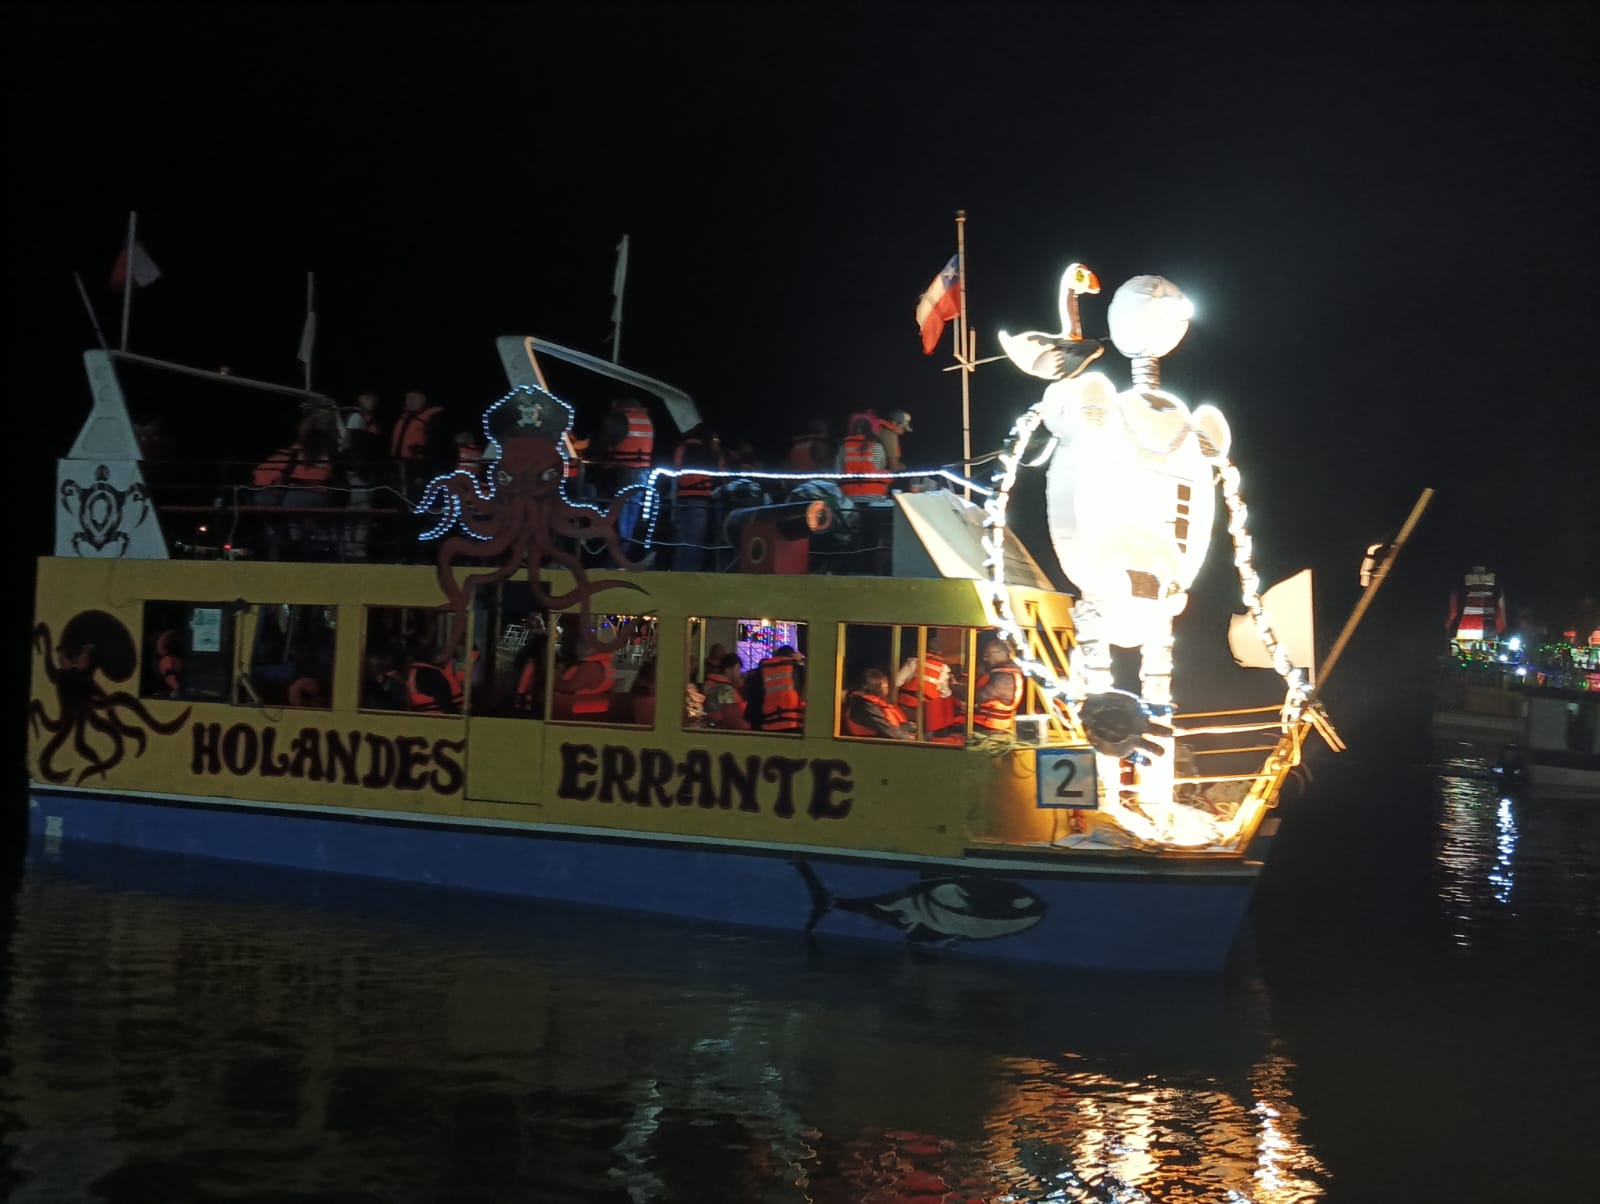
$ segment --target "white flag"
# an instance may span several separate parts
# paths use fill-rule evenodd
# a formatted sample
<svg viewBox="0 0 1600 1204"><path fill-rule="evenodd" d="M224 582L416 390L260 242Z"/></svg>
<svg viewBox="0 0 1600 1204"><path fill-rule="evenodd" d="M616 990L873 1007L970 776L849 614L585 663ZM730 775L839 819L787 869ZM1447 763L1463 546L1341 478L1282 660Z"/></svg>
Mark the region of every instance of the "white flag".
<svg viewBox="0 0 1600 1204"><path fill-rule="evenodd" d="M1306 670L1309 677L1315 666L1312 571L1306 569L1265 591L1261 597L1262 606L1277 641L1292 666ZM1237 663L1244 667L1273 668L1271 659L1257 632L1253 618L1246 614L1231 616L1228 635L1230 649Z"/></svg>
<svg viewBox="0 0 1600 1204"><path fill-rule="evenodd" d="M613 284L614 304L611 318L613 325L620 324L622 313L622 304L627 268L629 237L626 233L619 243L617 249L617 257Z"/></svg>
<svg viewBox="0 0 1600 1204"><path fill-rule="evenodd" d="M132 283L140 287L148 286L160 277L160 270L139 242L135 240L132 245L131 266ZM125 248L118 255L111 273L110 284L111 288L120 288L125 284L129 273L129 251Z"/></svg>

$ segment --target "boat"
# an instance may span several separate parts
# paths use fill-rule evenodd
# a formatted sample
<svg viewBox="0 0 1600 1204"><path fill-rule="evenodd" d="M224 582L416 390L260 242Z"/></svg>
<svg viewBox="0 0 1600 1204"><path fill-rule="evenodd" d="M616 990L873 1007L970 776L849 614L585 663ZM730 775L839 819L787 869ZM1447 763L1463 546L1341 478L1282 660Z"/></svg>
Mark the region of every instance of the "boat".
<svg viewBox="0 0 1600 1204"><path fill-rule="evenodd" d="M1519 738L1504 748L1500 764L1501 771L1527 794L1539 797L1600 799L1600 690L1539 686L1523 690L1523 714Z"/></svg>
<svg viewBox="0 0 1600 1204"><path fill-rule="evenodd" d="M546 386L554 362L626 384L661 422L693 425L693 401L667 384L532 336L502 336L495 344L508 384L481 421L489 466L439 474L406 512L381 506L291 505L239 482L186 476L143 455L125 382L144 372L206 392L253 389L292 417L331 408L329 398L100 349L84 353L93 406L58 472L56 549L38 562L28 762L31 849L45 860L80 842L311 870L870 940L947 953L1108 969L1211 973L1226 964L1260 874L1280 795L1313 732L1340 749L1304 656L1293 662L1263 603L1225 421L1160 389L1151 346L1131 347L1133 388L1074 364L1016 421L990 482L944 470L820 475L714 470L726 561L699 572L666 567L679 469L655 468L641 487L592 501L570 494L573 409ZM1172 636L1213 527L1219 480L1243 605L1273 696L1258 707L1175 706ZM1052 544L1077 593L1059 587L1016 534L1011 511L1017 481L1044 465ZM764 683L741 712L706 697L719 663ZM1123 287L1146 316L1172 304L1173 286L1142 276ZM1111 645L1143 647L1138 680L1112 665ZM629 506L642 516L631 543L619 523ZM896 680L871 702L872 668Z"/></svg>

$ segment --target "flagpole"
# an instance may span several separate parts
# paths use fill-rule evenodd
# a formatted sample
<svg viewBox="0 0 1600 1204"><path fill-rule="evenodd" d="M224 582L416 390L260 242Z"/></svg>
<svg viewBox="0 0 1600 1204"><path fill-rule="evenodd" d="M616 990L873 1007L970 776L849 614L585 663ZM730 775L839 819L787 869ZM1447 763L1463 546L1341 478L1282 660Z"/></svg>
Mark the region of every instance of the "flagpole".
<svg viewBox="0 0 1600 1204"><path fill-rule="evenodd" d="M304 351L304 388L308 394L312 389L312 364L315 334L314 321L314 273L308 270L306 285L306 322L305 329L309 334Z"/></svg>
<svg viewBox="0 0 1600 1204"><path fill-rule="evenodd" d="M124 265L123 306L122 312L120 350L128 351L131 302L133 283L133 260L136 232L136 212L130 210Z"/></svg>
<svg viewBox="0 0 1600 1204"><path fill-rule="evenodd" d="M102 329L96 312L78 272L74 270L73 275L78 290L102 349L109 349L107 341Z"/></svg>
<svg viewBox="0 0 1600 1204"><path fill-rule="evenodd" d="M620 363L620 342L622 323L623 298L628 262L629 235L625 233L618 245L617 252L618 257L614 273L614 304L612 317L613 321L612 363Z"/></svg>
<svg viewBox="0 0 1600 1204"><path fill-rule="evenodd" d="M961 369L962 399L963 476L970 480L972 467L970 408L970 379L973 369L974 347L969 335L968 299L969 286L964 235L966 215L964 210L958 210L956 216L958 243L958 258L959 309L956 336L956 358ZM967 501L971 498L970 485L964 490Z"/></svg>

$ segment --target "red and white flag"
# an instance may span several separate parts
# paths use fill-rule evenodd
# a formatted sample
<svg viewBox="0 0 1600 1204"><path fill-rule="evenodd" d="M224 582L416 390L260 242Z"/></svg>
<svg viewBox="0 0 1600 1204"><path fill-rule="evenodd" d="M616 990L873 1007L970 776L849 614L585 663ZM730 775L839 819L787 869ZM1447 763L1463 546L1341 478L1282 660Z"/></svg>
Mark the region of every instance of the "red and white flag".
<svg viewBox="0 0 1600 1204"><path fill-rule="evenodd" d="M952 257L922 296L916 309L916 321L920 328L924 353L932 355L947 323L960 313L961 297L961 285L959 273L959 257Z"/></svg>
<svg viewBox="0 0 1600 1204"><path fill-rule="evenodd" d="M139 242L135 240L132 245L131 270L133 285L141 287L148 286L160 277L160 270ZM128 250L124 248L118 255L111 272L110 287L121 288L125 285L130 269Z"/></svg>

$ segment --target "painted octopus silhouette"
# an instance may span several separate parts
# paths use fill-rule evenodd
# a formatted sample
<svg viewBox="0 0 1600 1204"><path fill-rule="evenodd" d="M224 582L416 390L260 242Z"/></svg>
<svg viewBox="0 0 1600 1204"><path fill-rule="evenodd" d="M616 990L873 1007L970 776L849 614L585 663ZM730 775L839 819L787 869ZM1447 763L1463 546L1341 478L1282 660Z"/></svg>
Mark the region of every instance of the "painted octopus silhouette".
<svg viewBox="0 0 1600 1204"><path fill-rule="evenodd" d="M436 557L437 580L448 601L440 608L456 615L456 648L465 640L473 595L480 586L509 579L526 566L533 598L551 611L580 606L580 643L590 650L603 650L620 640L621 627L611 641L600 641L589 630L590 597L604 590L641 588L625 580L592 580L576 554L557 541L600 538L620 569L640 568L626 556L616 523L627 498L615 498L607 511L568 500L562 488L567 461L556 440L569 421L564 404L521 386L486 414L486 429L502 449L486 493L471 472L459 471L434 479L416 508L422 512L444 512L441 522L423 538L441 538ZM538 577L539 569L548 562L564 567L573 575L574 586L563 594L549 594ZM463 561L479 563L498 560L497 566L456 580L456 569ZM506 422L496 421L497 411L507 414ZM459 524L462 534L446 534Z"/></svg>
<svg viewBox="0 0 1600 1204"><path fill-rule="evenodd" d="M135 757L143 756L148 742L145 727L163 736L177 732L188 719L191 707L167 724L155 718L135 695L124 691L109 693L96 677L101 673L114 684L129 680L137 665L134 641L123 623L102 610L87 610L74 615L62 629L60 641L53 649L48 625L40 622L33 631L34 646L44 657L45 672L56 689L59 713L53 718L39 699L30 700L29 724L36 735L41 727L53 736L39 753L38 772L50 782L63 782L72 776L72 768L57 768L55 758L70 737L77 755L87 763L77 772L76 785L95 775L103 777L125 757L125 739L136 743Z"/></svg>

